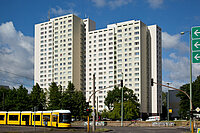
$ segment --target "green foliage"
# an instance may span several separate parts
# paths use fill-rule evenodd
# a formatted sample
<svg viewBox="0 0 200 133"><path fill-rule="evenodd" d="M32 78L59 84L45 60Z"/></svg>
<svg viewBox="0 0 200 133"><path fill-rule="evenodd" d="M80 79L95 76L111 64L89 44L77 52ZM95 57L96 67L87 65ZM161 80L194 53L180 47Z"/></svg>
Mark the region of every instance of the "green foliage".
<svg viewBox="0 0 200 133"><path fill-rule="evenodd" d="M66 109L70 110L73 116L77 116L80 117L84 115L84 109L86 106L86 99L83 93L84 92L78 91L76 91L74 86L73 83L69 82L66 91L63 92L63 96L61 102L62 100L62 109Z"/></svg>
<svg viewBox="0 0 200 133"><path fill-rule="evenodd" d="M9 89L5 99L5 106L6 106L5 110L8 111L13 111L17 110L17 106L16 108L17 104L17 100L16 102L17 96L17 91L14 87L11 91L11 89Z"/></svg>
<svg viewBox="0 0 200 133"><path fill-rule="evenodd" d="M0 96L2 96L0 108L2 109L0 110L11 111L16 111L29 110L31 109L30 102L30 98L28 92L28 90L24 87L21 84L18 89L12 88L14 89L9 89L1 88L0 91ZM3 94L4 96L4 101L3 98Z"/></svg>
<svg viewBox="0 0 200 133"><path fill-rule="evenodd" d="M42 88L41 89L38 83L36 83L36 84L33 88L30 95L31 102L31 106L32 108L37 107L37 109L42 111L46 105L46 92L45 94Z"/></svg>
<svg viewBox="0 0 200 133"><path fill-rule="evenodd" d="M0 110L6 110L4 109L8 107L5 105L5 100L9 92L9 89L8 89L1 87L0 90Z"/></svg>
<svg viewBox="0 0 200 133"><path fill-rule="evenodd" d="M124 104L124 112L125 116L124 114L124 119L128 120L135 119L139 117L139 107L138 106L139 104L132 102L134 101L129 100L127 101L125 101Z"/></svg>
<svg viewBox="0 0 200 133"><path fill-rule="evenodd" d="M200 93L200 76L198 76L196 80L192 83L192 98L193 110L197 108L198 107L200 107L200 97L199 99ZM184 93L180 92L176 95L179 97L180 97L180 108L179 113L182 118L186 118L188 115L187 111L188 113L190 109L190 104L189 99ZM184 91L189 95L190 93L190 84L186 84L180 87L180 89Z"/></svg>
<svg viewBox="0 0 200 133"><path fill-rule="evenodd" d="M101 114L101 117L104 118L109 118L109 113L105 108Z"/></svg>
<svg viewBox="0 0 200 133"><path fill-rule="evenodd" d="M45 94L43 90L37 83L32 89L31 93L29 95L27 89L21 85L18 89L12 88L14 89L9 89L1 88L0 91L0 110L13 111L18 111L31 110L34 108L32 107L37 107L38 110L44 110L46 105L46 92ZM50 110L63 109L67 109L71 111L73 116L75 116L81 118L84 114L84 110L86 106L86 99L83 93L83 92L75 90L73 83L69 82L68 87L65 91L62 91L62 87L61 86L57 86L56 83L52 82L49 88L48 95L49 99L48 104L48 109Z"/></svg>
<svg viewBox="0 0 200 133"><path fill-rule="evenodd" d="M28 94L28 90L24 87L23 86L22 84L17 90L16 106L16 110L23 111L23 110L26 111L31 109L30 104L30 99Z"/></svg>
<svg viewBox="0 0 200 133"><path fill-rule="evenodd" d="M52 82L49 88L49 98L48 109L51 110L61 109L61 105L62 93L62 88L61 86L57 86L55 82Z"/></svg>
<svg viewBox="0 0 200 133"><path fill-rule="evenodd" d="M121 118L121 103L119 103L115 102L114 104L114 108L109 114L109 118L113 120L117 120Z"/></svg>
<svg viewBox="0 0 200 133"><path fill-rule="evenodd" d="M123 87L123 102L124 100L123 107L124 119L125 119L129 120L134 119L139 117L139 103L137 102L137 98L134 93L133 90L129 89L125 87ZM105 104L109 109L110 110L109 114L109 118L112 119L120 119L121 117L121 106L122 90L115 86L114 90L108 92L108 94L105 100ZM103 114L107 115L106 113ZM104 116L103 118L105 118Z"/></svg>

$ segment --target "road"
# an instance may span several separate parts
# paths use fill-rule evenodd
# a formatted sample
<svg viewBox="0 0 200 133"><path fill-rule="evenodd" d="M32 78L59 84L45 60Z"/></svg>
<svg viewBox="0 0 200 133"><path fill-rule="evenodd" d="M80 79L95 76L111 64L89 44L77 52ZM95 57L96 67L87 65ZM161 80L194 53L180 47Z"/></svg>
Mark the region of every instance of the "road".
<svg viewBox="0 0 200 133"><path fill-rule="evenodd" d="M61 129L46 127L36 127L36 131L33 126L16 126L0 125L0 132L8 133L12 132L19 133L35 133L33 132L42 133L50 133L48 132L57 133L85 133L87 132L86 128L82 127L76 127L65 129ZM106 127L97 127L99 128L103 128L110 129L109 133L188 133L189 131L189 130L185 128L167 127L110 127L104 126Z"/></svg>
<svg viewBox="0 0 200 133"><path fill-rule="evenodd" d="M120 127L105 127L107 128L113 130L109 132L112 133L186 133L190 130L185 128L171 127L122 127L124 128Z"/></svg>

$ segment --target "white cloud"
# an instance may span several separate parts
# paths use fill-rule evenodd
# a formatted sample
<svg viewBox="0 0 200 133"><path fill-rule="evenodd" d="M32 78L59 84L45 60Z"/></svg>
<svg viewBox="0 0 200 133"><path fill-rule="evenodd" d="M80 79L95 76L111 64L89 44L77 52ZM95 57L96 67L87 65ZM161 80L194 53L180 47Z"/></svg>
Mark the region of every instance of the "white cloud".
<svg viewBox="0 0 200 133"><path fill-rule="evenodd" d="M165 0L147 0L150 5L151 8L160 8L162 5L164 1Z"/></svg>
<svg viewBox="0 0 200 133"><path fill-rule="evenodd" d="M177 34L175 35L171 35L166 32L162 32L162 42L163 48L168 49L175 49L182 53L190 52L189 51L189 46L188 48L187 43L181 41L181 35Z"/></svg>
<svg viewBox="0 0 200 133"><path fill-rule="evenodd" d="M177 59L177 57L175 53L172 53L168 56L174 59Z"/></svg>
<svg viewBox="0 0 200 133"><path fill-rule="evenodd" d="M118 7L120 7L128 4L132 2L132 0L91 0L94 4L95 2L95 6L100 7L108 6L112 9L114 9Z"/></svg>
<svg viewBox="0 0 200 133"><path fill-rule="evenodd" d="M170 57L172 57L173 58L163 59L163 72L164 70L167 74L168 73L165 78L165 79L167 78L171 81L173 81L173 85L175 83L178 85L189 83L190 79L190 67L189 58L175 55L173 52ZM200 76L200 64L192 64L193 75L192 76L192 77L194 81L199 74Z"/></svg>
<svg viewBox="0 0 200 133"><path fill-rule="evenodd" d="M58 15L72 14L79 15L79 13L75 11L73 11L75 10L71 8L69 9L64 9L58 6L55 7L57 8L51 8L50 10L51 14Z"/></svg>
<svg viewBox="0 0 200 133"><path fill-rule="evenodd" d="M95 2L95 6L100 7L102 7L106 5L106 0L91 0L94 4Z"/></svg>
<svg viewBox="0 0 200 133"><path fill-rule="evenodd" d="M33 82L29 80L34 77L33 76L33 51L33 47L34 39L31 37L23 35L23 33L19 31L16 31L15 26L14 28L13 22L5 22L7 23L2 23L0 26L0 63L1 61L0 70L0 84L5 84L6 86L9 82L9 84L14 86L17 84L15 83L29 84ZM22 76L27 77L30 79L21 78L23 77L18 77L15 75L4 72L5 71L19 75L24 75Z"/></svg>

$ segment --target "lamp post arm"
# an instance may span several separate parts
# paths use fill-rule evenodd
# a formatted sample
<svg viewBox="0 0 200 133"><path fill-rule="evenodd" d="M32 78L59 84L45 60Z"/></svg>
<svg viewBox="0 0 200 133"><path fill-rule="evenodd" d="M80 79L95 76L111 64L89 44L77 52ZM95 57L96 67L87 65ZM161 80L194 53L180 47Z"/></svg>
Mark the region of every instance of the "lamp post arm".
<svg viewBox="0 0 200 133"><path fill-rule="evenodd" d="M114 86L110 86L102 89L96 90L95 92L90 95L89 99L88 99L88 102L90 102L91 97L97 92L102 90L108 89L108 88L114 87ZM117 84L117 85L120 85L120 84ZM115 86L116 86L116 85Z"/></svg>
<svg viewBox="0 0 200 133"><path fill-rule="evenodd" d="M179 91L185 94L189 99L191 103L192 106L192 101L189 95L184 91L180 89L175 88L170 86L165 85L154 82L153 83L166 87ZM191 108L191 110L192 110L192 109Z"/></svg>

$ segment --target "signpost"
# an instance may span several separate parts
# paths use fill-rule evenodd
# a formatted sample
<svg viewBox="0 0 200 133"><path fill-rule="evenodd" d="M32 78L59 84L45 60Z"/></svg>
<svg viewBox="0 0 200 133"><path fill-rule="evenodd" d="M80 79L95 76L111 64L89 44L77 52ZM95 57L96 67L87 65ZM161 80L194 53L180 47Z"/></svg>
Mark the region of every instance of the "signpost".
<svg viewBox="0 0 200 133"><path fill-rule="evenodd" d="M192 40L192 51L200 51L200 39L195 39L197 40Z"/></svg>
<svg viewBox="0 0 200 133"><path fill-rule="evenodd" d="M197 27L192 27L192 39L196 39L200 38L200 26L195 26Z"/></svg>
<svg viewBox="0 0 200 133"><path fill-rule="evenodd" d="M192 62L195 63L200 63L200 51L196 51L194 52L193 50L192 55Z"/></svg>
<svg viewBox="0 0 200 133"><path fill-rule="evenodd" d="M192 27L192 34L191 32L192 36L192 63L200 63L200 26L196 26L198 27Z"/></svg>

